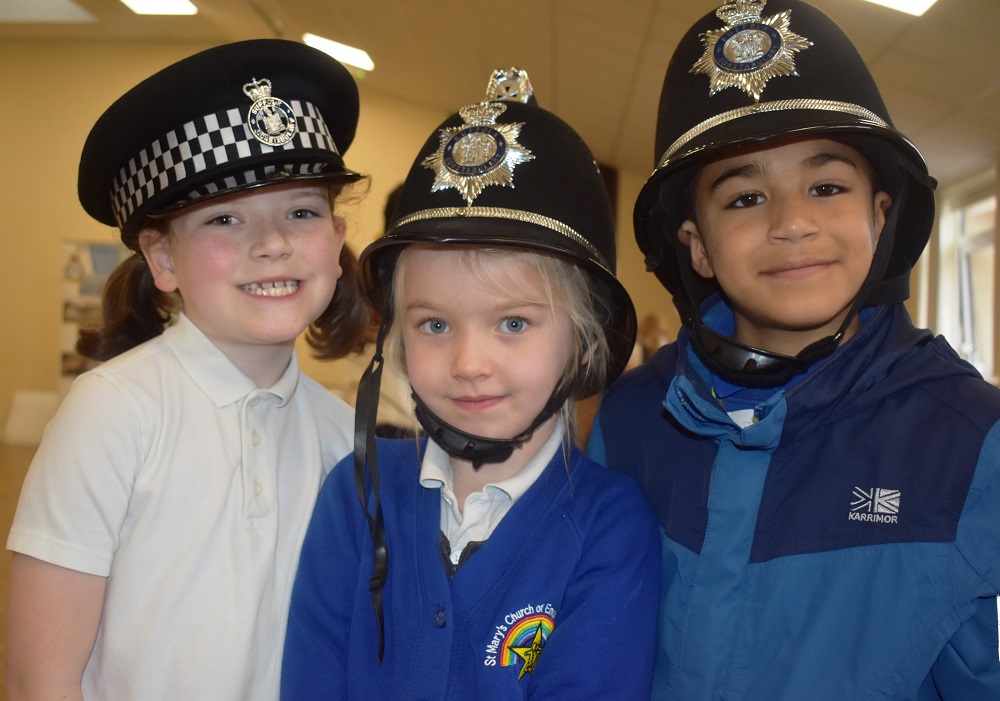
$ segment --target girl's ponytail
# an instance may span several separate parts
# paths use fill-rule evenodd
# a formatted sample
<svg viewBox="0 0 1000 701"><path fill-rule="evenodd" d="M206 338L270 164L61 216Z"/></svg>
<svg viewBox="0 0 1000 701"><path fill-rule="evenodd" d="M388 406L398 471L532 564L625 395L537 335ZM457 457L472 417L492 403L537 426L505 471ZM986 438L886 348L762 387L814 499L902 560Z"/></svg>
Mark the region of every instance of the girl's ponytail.
<svg viewBox="0 0 1000 701"><path fill-rule="evenodd" d="M173 313L179 306L175 297L157 289L145 260L140 253L135 253L116 267L111 273L104 289L102 304L102 324L81 330L75 349L83 356L101 361L106 361L162 333Z"/></svg>
<svg viewBox="0 0 1000 701"><path fill-rule="evenodd" d="M321 360L331 360L362 351L374 328L372 310L363 291L358 260L346 242L340 253L341 277L338 281L335 293L327 309L307 330L306 339L315 357Z"/></svg>

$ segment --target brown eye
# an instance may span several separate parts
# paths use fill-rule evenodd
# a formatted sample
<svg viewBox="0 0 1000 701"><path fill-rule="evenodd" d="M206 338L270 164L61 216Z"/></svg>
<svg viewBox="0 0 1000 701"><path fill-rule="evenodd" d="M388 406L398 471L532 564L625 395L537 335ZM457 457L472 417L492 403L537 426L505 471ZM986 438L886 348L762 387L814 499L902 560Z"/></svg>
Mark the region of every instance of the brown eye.
<svg viewBox="0 0 1000 701"><path fill-rule="evenodd" d="M838 194L844 191L844 188L830 183L823 183L812 188L811 193L820 197L827 197Z"/></svg>
<svg viewBox="0 0 1000 701"><path fill-rule="evenodd" d="M731 204L729 208L747 208L756 206L764 202L764 197L757 193L747 193L739 195Z"/></svg>

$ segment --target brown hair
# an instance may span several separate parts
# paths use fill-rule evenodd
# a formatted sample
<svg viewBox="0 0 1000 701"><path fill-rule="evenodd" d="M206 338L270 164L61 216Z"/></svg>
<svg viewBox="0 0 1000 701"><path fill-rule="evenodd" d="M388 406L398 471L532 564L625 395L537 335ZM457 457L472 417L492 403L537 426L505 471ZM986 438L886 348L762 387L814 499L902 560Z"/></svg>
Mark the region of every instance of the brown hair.
<svg viewBox="0 0 1000 701"><path fill-rule="evenodd" d="M341 276L329 307L307 328L306 339L315 357L321 360L332 360L363 350L368 332L373 323L372 310L363 291L358 259L345 242L340 255Z"/></svg>
<svg viewBox="0 0 1000 701"><path fill-rule="evenodd" d="M81 329L75 349L83 356L101 361L110 359L160 334L181 306L178 296L160 291L155 285L152 274L139 248L137 233L122 234L122 242L136 252L117 266L110 274L104 288L102 300L102 321L100 325ZM145 228L155 229L163 236L168 235L169 223L165 218L148 219Z"/></svg>
<svg viewBox="0 0 1000 701"><path fill-rule="evenodd" d="M180 296L175 293L165 293L156 288L152 274L139 248L138 231L151 228L162 236L169 236L170 220L169 216L151 216L133 231L122 233L122 242L135 253L112 270L105 286L102 301L102 320L99 325L82 329L75 349L83 356L101 361L106 361L161 334L183 306ZM371 310L363 292L357 257L345 242L339 260L342 272L332 299L326 310L306 329L306 340L317 359L333 360L363 349L367 329L372 323ZM344 182L330 181L330 203L335 202L348 186Z"/></svg>

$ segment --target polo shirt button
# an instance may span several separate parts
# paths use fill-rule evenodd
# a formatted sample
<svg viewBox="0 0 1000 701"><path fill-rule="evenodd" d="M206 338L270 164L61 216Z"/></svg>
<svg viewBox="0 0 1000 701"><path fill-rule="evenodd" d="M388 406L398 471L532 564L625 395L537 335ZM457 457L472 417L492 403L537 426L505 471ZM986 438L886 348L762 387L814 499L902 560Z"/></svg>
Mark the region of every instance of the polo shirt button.
<svg viewBox="0 0 1000 701"><path fill-rule="evenodd" d="M254 494L258 496L262 494L263 490L262 484L258 480L254 480L253 484L253 488Z"/></svg>
<svg viewBox="0 0 1000 701"><path fill-rule="evenodd" d="M261 439L259 434L255 431L254 431L251 436L251 440L253 445L256 446L260 444Z"/></svg>
<svg viewBox="0 0 1000 701"><path fill-rule="evenodd" d="M435 627L440 628L444 627L447 621L447 614L445 608L439 608L434 615L433 620Z"/></svg>

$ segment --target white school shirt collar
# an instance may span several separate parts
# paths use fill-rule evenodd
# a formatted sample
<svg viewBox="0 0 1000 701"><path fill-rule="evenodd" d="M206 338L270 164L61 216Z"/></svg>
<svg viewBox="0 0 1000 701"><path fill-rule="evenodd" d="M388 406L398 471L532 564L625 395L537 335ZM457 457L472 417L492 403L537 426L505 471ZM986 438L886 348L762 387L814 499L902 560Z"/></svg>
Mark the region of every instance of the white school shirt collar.
<svg viewBox="0 0 1000 701"><path fill-rule="evenodd" d="M484 489L496 489L507 495L512 503L517 501L537 479L554 456L561 444L565 431L563 422L557 420L552 433L535 455L513 476L507 479L485 485ZM420 481L421 485L427 488L439 488L453 495L453 471L448 454L433 439L428 439L421 462ZM488 462L484 467L488 469Z"/></svg>
<svg viewBox="0 0 1000 701"><path fill-rule="evenodd" d="M233 364L217 346L184 314L180 312L177 322L164 331L163 338L175 355L183 369L218 407L226 406L241 400L258 389L253 381ZM284 406L291 398L298 384L299 374L296 351L294 347L289 363L279 380L271 388L261 388L279 398L278 406Z"/></svg>
<svg viewBox="0 0 1000 701"><path fill-rule="evenodd" d="M562 420L557 420L551 436L517 474L505 480L485 485L483 491L470 494L466 500L463 511L459 511L453 488L453 471L448 454L432 440L428 440L421 463L420 480L421 487L441 490L441 515L440 526L451 547L451 561L456 564L466 545L472 541L485 541L516 502L535 482L561 447L566 432Z"/></svg>

